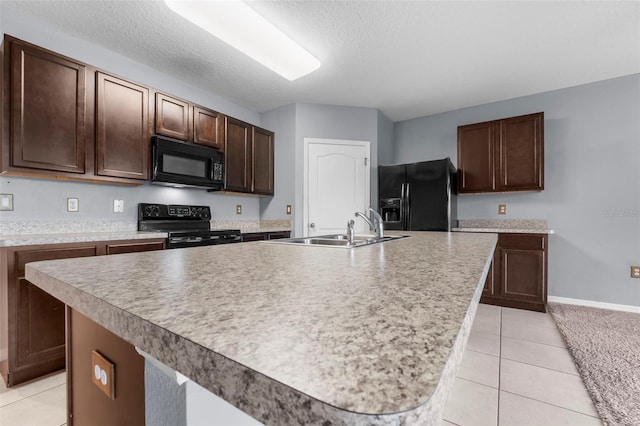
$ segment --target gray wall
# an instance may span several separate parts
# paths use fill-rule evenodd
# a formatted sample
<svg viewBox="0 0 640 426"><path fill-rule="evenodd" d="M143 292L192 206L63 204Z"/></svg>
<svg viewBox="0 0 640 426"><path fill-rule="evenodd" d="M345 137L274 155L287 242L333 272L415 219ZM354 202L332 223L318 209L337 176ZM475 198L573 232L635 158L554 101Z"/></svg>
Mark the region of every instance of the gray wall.
<svg viewBox="0 0 640 426"><path fill-rule="evenodd" d="M302 222L303 218L302 209L303 198L304 138L320 138L367 141L371 142L371 203L377 198L377 160L378 138L378 110L371 108L352 107L310 104L296 104L295 147L295 197L296 207L294 217L296 235L303 235Z"/></svg>
<svg viewBox="0 0 640 426"><path fill-rule="evenodd" d="M547 218L549 226L558 232L550 237L549 266L549 295L611 303L640 306L640 280L630 278L630 265L640 264L640 73L594 83L395 123L395 163L450 157L456 164L457 152L456 127L460 125L541 111L545 112L545 190L538 193L480 195L460 196L458 203L459 218ZM497 216L498 203L508 204L508 215Z"/></svg>
<svg viewBox="0 0 640 426"><path fill-rule="evenodd" d="M0 213L0 220L38 220L42 219L79 220L107 219L114 220L136 220L135 209L138 202L192 203L212 206L215 219L257 220L260 216L260 198L251 196L234 196L208 193L203 190L178 190L147 185L139 187L130 187L99 184L78 183L2 176L0 180L0 193L14 193L14 211ZM150 86L257 125L261 125L259 114L239 106L213 93L166 75L114 52L62 32L9 10L0 3L0 35L5 33L103 69L116 75ZM80 197L80 213L66 213L66 197ZM125 199L125 212L117 214L111 212L113 199ZM243 214L239 216L235 214L235 204L243 205ZM286 218L284 213L276 218Z"/></svg>
<svg viewBox="0 0 640 426"><path fill-rule="evenodd" d="M380 111L378 111L378 165L391 165L394 161L394 123ZM377 192L376 197L377 199Z"/></svg>
<svg viewBox="0 0 640 426"><path fill-rule="evenodd" d="M294 230L298 236L303 234L302 219L304 144L304 138L322 138L352 140L362 140L371 142L371 206L377 206L377 166L380 161L391 162L393 157L393 122L377 109L313 104L293 104L261 114L262 125L276 132L275 177L276 195L272 198L261 199L261 219L280 219L288 204L293 205Z"/></svg>
<svg viewBox="0 0 640 426"><path fill-rule="evenodd" d="M291 219L294 215L286 216L286 205L294 207L295 181L295 142L296 108L295 103L286 106L272 110L261 115L262 126L275 132L274 159L274 179L275 193L273 197L265 197L260 200L260 215L263 220L278 219L286 218Z"/></svg>

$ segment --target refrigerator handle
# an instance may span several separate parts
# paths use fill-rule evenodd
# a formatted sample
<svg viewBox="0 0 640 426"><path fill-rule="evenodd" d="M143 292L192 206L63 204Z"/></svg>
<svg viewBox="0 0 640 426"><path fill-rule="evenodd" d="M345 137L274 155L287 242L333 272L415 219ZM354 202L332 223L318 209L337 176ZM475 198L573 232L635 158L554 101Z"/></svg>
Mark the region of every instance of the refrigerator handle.
<svg viewBox="0 0 640 426"><path fill-rule="evenodd" d="M406 221L405 230L411 230L410 227L410 206L411 202L410 197L410 183L406 183L405 200L405 215Z"/></svg>
<svg viewBox="0 0 640 426"><path fill-rule="evenodd" d="M401 184L400 205L400 217L399 219L402 227L404 230L405 224L405 183Z"/></svg>

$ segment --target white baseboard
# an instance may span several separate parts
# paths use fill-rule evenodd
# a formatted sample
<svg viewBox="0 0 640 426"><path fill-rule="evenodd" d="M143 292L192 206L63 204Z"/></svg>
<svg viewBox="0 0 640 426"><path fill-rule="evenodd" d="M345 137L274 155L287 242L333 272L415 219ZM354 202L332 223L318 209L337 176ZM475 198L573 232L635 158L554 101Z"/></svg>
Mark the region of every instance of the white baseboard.
<svg viewBox="0 0 640 426"><path fill-rule="evenodd" d="M555 303L585 306L611 310L631 312L636 313L640 313L640 306L625 305L600 302L580 299L567 298L563 297L552 296L548 296L548 302Z"/></svg>

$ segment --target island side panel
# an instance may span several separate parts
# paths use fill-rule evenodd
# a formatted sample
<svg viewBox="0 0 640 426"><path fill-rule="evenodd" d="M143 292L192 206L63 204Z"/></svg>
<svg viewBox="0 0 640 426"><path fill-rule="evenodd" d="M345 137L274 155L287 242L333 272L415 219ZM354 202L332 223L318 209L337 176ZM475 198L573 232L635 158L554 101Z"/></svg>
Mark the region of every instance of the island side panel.
<svg viewBox="0 0 640 426"><path fill-rule="evenodd" d="M67 338L68 354L67 369L67 389L68 401L67 422L69 426L77 425L110 426L108 425L133 426L145 425L144 358L138 354L133 346L122 339L71 308L67 307ZM92 366L92 351L97 351L114 365L113 383L114 387L114 400L108 396L93 383L94 368Z"/></svg>

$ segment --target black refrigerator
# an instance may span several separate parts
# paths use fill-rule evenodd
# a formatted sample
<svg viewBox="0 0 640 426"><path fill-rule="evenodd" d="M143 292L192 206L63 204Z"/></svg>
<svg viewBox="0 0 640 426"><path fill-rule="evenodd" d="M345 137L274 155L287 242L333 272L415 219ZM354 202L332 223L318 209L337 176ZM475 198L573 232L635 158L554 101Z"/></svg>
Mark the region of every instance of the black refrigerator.
<svg viewBox="0 0 640 426"><path fill-rule="evenodd" d="M427 161L408 164L387 166L379 166L379 211L383 219L385 229L394 230L435 231L449 231L457 225L457 171L448 157L441 160Z"/></svg>

